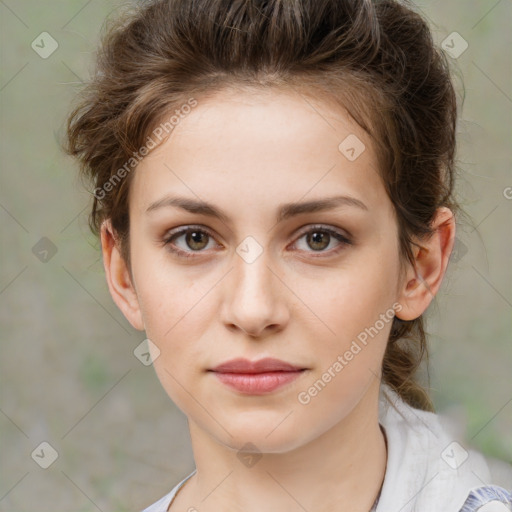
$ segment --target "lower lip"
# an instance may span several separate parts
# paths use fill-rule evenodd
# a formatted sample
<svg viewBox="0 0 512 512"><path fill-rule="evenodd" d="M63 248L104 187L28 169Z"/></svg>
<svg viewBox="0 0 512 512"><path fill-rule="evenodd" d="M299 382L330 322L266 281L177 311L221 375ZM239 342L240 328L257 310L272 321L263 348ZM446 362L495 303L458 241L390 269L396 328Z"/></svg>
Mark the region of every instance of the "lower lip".
<svg viewBox="0 0 512 512"><path fill-rule="evenodd" d="M262 394L271 392L291 382L300 376L304 370L299 371L281 372L272 372L253 374L246 374L226 373L214 372L217 378L223 383L233 388L242 393L249 394Z"/></svg>

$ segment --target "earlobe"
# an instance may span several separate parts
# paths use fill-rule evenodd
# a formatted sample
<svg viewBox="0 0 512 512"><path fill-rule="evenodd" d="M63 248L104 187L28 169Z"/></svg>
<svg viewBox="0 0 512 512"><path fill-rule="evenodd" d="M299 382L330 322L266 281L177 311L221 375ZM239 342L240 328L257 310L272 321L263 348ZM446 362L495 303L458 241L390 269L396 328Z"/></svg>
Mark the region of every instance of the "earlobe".
<svg viewBox="0 0 512 512"><path fill-rule="evenodd" d="M403 308L395 315L402 320L413 320L421 316L428 307L440 288L455 241L455 221L452 211L446 207L439 208L432 224L434 232L430 237L418 242L419 247L414 247L415 263L415 268L409 268L401 290L399 301Z"/></svg>
<svg viewBox="0 0 512 512"><path fill-rule="evenodd" d="M126 263L121 254L118 241L116 239L110 222L107 218L103 223L101 227L101 242L103 261L108 287L113 300L133 327L138 330L144 330L144 326L136 291L133 285L129 270Z"/></svg>

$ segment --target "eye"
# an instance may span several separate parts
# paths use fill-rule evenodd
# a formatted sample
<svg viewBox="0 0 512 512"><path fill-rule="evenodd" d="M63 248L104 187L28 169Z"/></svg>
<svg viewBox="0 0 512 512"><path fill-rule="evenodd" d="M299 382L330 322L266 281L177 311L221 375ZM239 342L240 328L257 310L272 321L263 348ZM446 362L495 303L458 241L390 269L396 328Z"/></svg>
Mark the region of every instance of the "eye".
<svg viewBox="0 0 512 512"><path fill-rule="evenodd" d="M164 245L172 252L178 255L178 256L187 258L194 257L193 253L204 252L204 248L209 248L208 243L213 237L210 232L198 226L189 226L189 227L172 232L167 235L164 240ZM180 247L175 242L184 236L183 242L184 246Z"/></svg>
<svg viewBox="0 0 512 512"><path fill-rule="evenodd" d="M329 253L336 254L342 250L346 245L352 245L352 241L340 232L328 227L320 226L312 226L300 236L295 244L300 240L304 239L306 245L311 248L313 252ZM339 242L337 248L330 250L326 250L331 244L333 238ZM312 252L305 249L301 249L307 252Z"/></svg>
<svg viewBox="0 0 512 512"><path fill-rule="evenodd" d="M207 230L199 226L190 226L170 232L163 241L168 250L180 257L187 258L192 258L197 256L195 253L205 252L206 249L213 248L208 244L215 237ZM300 240L305 239L305 243L313 250L301 249L301 251L334 254L338 254L346 245L352 245L352 241L344 235L336 230L326 227L317 225L309 228L307 231L303 231L294 244L295 246ZM339 243L336 249L326 250L335 239ZM175 242L183 238L181 247Z"/></svg>

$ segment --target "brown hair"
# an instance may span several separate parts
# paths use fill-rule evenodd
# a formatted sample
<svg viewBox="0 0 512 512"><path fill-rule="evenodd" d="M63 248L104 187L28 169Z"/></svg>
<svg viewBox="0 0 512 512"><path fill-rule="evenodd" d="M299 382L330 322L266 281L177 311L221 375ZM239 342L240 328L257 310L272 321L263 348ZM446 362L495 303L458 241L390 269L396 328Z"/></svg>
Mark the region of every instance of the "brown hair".
<svg viewBox="0 0 512 512"><path fill-rule="evenodd" d="M83 176L91 179L96 189L89 221L92 231L98 234L102 221L109 218L126 260L129 264L129 228L128 201L131 176L126 164L148 140L153 130L173 112L190 101L230 87L247 88L290 87L304 94L320 95L339 104L369 133L379 154L380 173L388 195L394 205L399 233L400 260L403 270L407 262L414 263L412 245L432 233L431 224L437 209L445 205L455 212L461 211L453 196L455 139L457 109L456 98L445 55L434 46L427 22L406 3L389 0L157 0L146 2L107 24L98 54L96 71L68 120L65 150L79 160ZM428 354L423 320L422 316L409 322L394 318L383 364L383 379L411 405L428 410L434 410L426 390L417 382L416 371Z"/></svg>

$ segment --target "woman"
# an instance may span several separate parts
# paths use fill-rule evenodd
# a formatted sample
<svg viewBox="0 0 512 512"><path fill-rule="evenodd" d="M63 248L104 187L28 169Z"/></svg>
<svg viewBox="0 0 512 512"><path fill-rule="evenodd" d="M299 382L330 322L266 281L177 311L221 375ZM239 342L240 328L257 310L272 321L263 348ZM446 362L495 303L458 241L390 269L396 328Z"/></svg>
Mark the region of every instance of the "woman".
<svg viewBox="0 0 512 512"><path fill-rule="evenodd" d="M196 470L145 511L289 510L326 511L441 511L511 510L512 473L457 442L435 414L426 390L415 380L415 372L427 352L422 316L441 286L454 243L456 214L462 213L453 196L457 103L445 58L434 46L426 22L409 7L395 1L281 0L162 0L148 2L109 28L99 54L98 71L68 122L68 149L94 184L91 226L100 235L107 280L112 297L134 328L146 331L155 369L166 392L188 418Z"/></svg>

